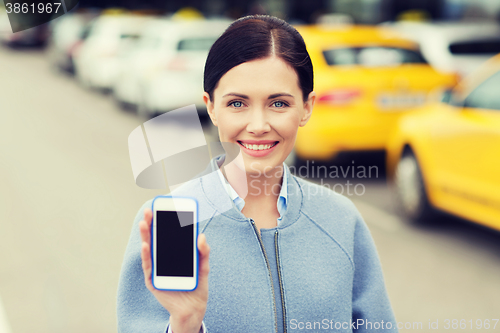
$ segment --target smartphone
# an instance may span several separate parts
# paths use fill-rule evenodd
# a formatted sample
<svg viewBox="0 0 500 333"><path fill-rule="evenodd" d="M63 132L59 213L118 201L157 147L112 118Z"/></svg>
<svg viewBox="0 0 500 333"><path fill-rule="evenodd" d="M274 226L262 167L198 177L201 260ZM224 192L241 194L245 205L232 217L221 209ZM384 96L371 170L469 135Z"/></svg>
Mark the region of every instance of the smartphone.
<svg viewBox="0 0 500 333"><path fill-rule="evenodd" d="M152 273L152 278L153 286L157 289L163 290L190 291L196 289L198 282L198 252L197 248L198 228L198 205L195 199L185 197L165 196L158 196L153 199L152 208L153 215L151 233L151 243L152 245L151 254L153 266Z"/></svg>

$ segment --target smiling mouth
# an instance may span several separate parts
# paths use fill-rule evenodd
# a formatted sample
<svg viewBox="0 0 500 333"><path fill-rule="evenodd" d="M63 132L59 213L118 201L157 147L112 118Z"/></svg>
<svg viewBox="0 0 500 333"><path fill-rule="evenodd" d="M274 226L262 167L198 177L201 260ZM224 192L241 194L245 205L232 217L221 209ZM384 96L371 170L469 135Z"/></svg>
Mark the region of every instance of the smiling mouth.
<svg viewBox="0 0 500 333"><path fill-rule="evenodd" d="M251 144L246 144L240 141L237 141L240 145L248 149L258 151L262 150L266 150L270 149L279 143L279 141L274 142L276 143L270 144L259 145Z"/></svg>

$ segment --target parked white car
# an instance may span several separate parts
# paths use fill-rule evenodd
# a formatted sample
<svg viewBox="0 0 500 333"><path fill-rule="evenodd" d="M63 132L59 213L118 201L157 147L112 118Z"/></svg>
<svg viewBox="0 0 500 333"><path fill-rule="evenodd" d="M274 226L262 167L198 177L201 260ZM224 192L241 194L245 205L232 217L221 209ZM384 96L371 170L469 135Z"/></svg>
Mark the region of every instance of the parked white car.
<svg viewBox="0 0 500 333"><path fill-rule="evenodd" d="M62 70L72 73L74 72L74 65L73 56L74 52L80 43L87 37L90 27L90 21L98 15L98 12L83 12L81 13L76 12L72 13L68 13L50 22L51 30L51 34L47 53L50 61L54 66Z"/></svg>
<svg viewBox="0 0 500 333"><path fill-rule="evenodd" d="M195 104L200 113L203 114L205 106L202 99L203 89L203 77L204 65L211 46L229 25L232 21L224 19L210 19L208 20L171 21L169 25L165 25L165 35L157 37L156 42L150 41L156 46L157 52L150 56L143 55L144 57L140 62L154 64L144 71L139 86L139 95L137 101L139 114L150 117L158 113L163 113L185 105ZM122 97L124 93L117 93ZM118 92L120 88L116 87Z"/></svg>
<svg viewBox="0 0 500 333"><path fill-rule="evenodd" d="M176 51L170 44L171 39L170 34L179 25L169 17L163 17L156 19L152 19L145 24L139 40L135 48L129 53L123 56L123 60L120 64L119 74L113 88L113 94L118 103L125 108L135 108L139 103L141 96L140 91L142 82L146 76L150 75L153 71L158 70L165 66L168 58L172 57Z"/></svg>
<svg viewBox="0 0 500 333"><path fill-rule="evenodd" d="M406 37L414 40L419 43L422 54L431 65L437 69L446 72L453 72L457 73L461 76L465 76L473 71L486 60L500 52L500 25L495 22L473 22L466 21L462 22L439 22L431 23L411 22L383 23L386 25L395 29Z"/></svg>
<svg viewBox="0 0 500 333"><path fill-rule="evenodd" d="M88 36L85 40L74 52L74 59L76 75L78 79L83 85L94 88L105 90L111 89L115 83L121 67L120 64L123 59L123 55L131 51L135 45L139 37L144 25L151 17L146 16L124 15L100 15L93 23Z"/></svg>

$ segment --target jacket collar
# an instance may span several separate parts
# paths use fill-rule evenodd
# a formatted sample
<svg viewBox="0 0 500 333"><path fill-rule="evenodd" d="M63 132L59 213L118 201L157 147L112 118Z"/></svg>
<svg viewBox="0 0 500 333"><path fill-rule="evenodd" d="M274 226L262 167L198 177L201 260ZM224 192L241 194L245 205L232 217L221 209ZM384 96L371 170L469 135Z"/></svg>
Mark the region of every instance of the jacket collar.
<svg viewBox="0 0 500 333"><path fill-rule="evenodd" d="M231 199L227 194L219 177L217 171L224 161L225 153L212 159L200 179L202 190L206 200L212 207L216 209L216 215L221 214L231 219L243 222L249 219L238 210ZM303 202L303 195L302 190L296 179L291 173L288 166L285 163L287 179L287 210L278 228L283 228L292 224L298 219Z"/></svg>

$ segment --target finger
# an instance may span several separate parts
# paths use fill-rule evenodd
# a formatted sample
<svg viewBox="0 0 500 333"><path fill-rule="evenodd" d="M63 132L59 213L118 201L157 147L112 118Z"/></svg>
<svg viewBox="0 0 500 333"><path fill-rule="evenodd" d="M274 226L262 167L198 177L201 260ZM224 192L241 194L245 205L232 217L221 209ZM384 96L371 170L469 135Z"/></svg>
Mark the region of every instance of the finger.
<svg viewBox="0 0 500 333"><path fill-rule="evenodd" d="M210 248L208 244L207 243L205 234L201 233L203 234L199 234L198 239L198 250L199 250L201 255L206 256L208 256L210 251Z"/></svg>
<svg viewBox="0 0 500 333"><path fill-rule="evenodd" d="M198 238L199 261L199 268L200 272L199 273L201 278L205 279L208 278L209 270L209 258L210 248L207 243L206 238L204 234L200 234Z"/></svg>
<svg viewBox="0 0 500 333"><path fill-rule="evenodd" d="M150 228L145 220L142 220L139 224L139 226L141 237L142 242L144 242L148 244L150 244L151 240Z"/></svg>
<svg viewBox="0 0 500 333"><path fill-rule="evenodd" d="M145 274L151 272L151 261L150 250L149 246L145 243L143 241L141 248L141 255L142 267Z"/></svg>
<svg viewBox="0 0 500 333"><path fill-rule="evenodd" d="M151 226L152 218L152 212L150 208L146 208L144 211L144 218L143 218L146 222L149 228Z"/></svg>
<svg viewBox="0 0 500 333"><path fill-rule="evenodd" d="M152 287L151 274L152 269L150 252L150 248L148 244L144 242L142 244L141 251L141 255L142 265L145 281L145 283L148 288Z"/></svg>

